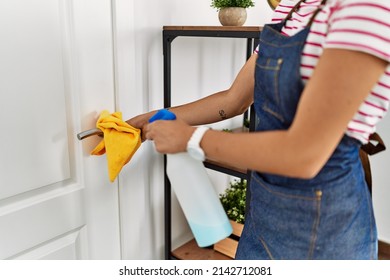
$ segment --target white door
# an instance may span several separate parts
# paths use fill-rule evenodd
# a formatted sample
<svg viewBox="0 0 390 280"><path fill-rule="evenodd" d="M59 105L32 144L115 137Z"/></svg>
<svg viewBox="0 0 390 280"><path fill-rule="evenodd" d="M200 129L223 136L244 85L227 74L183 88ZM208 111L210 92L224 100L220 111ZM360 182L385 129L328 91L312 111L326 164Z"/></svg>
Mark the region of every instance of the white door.
<svg viewBox="0 0 390 280"><path fill-rule="evenodd" d="M76 137L76 133L92 127L100 110L107 109L113 111L115 102L112 45L112 9L110 0L0 0L0 197L0 259L121 259L120 236L117 183L110 184L107 175L105 157L90 157L88 153L98 141L97 137L79 142Z"/></svg>

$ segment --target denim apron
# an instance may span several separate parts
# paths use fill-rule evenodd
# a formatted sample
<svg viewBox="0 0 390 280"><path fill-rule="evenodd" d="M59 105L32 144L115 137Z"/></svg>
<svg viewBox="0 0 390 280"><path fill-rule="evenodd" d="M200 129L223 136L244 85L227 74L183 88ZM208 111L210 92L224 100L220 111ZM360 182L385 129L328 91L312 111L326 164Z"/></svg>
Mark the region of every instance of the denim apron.
<svg viewBox="0 0 390 280"><path fill-rule="evenodd" d="M328 161L316 177L307 180L287 177L264 173L252 172L249 189L250 199L244 228L236 254L237 259L377 259L377 234L370 195L364 177L364 173L359 156L360 142L345 135ZM293 121L299 99L304 87L300 74L301 55L310 27L312 19L304 30L291 37L280 34L284 22L264 26L260 36L260 46L255 73L254 105L258 121L256 131L287 130Z"/></svg>

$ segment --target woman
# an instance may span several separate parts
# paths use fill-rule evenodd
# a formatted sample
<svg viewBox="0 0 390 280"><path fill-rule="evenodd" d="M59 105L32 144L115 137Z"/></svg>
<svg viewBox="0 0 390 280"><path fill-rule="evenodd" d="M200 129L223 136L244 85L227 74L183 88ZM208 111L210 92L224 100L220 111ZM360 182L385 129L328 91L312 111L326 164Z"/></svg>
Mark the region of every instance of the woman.
<svg viewBox="0 0 390 280"><path fill-rule="evenodd" d="M154 111L128 120L131 125L142 128L145 138L154 141L157 151L164 153L176 153L186 151L188 142L198 141L206 158L242 168L253 170L250 187L251 199L244 228L235 259L377 259L377 234L370 196L364 178L364 174L359 158L359 147L365 143L387 111L390 95L390 25L387 21L390 14L390 3L386 0L309 0L305 1L283 0L275 11L272 25L266 25L261 33L259 47L243 67L230 88L192 103L170 109L179 117L177 121L158 121L148 124L148 120ZM255 133L231 134L217 131L196 129L191 126L210 123L235 116L244 112L253 102L259 122Z"/></svg>

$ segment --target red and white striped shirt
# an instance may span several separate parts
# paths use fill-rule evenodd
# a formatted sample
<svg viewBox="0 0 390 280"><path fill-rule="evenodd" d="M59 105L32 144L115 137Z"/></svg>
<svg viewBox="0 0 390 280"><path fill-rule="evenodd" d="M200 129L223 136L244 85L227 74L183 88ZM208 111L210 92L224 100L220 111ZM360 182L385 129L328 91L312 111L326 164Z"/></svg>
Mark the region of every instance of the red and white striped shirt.
<svg viewBox="0 0 390 280"><path fill-rule="evenodd" d="M309 80L321 54L324 48L337 48L361 51L376 56L389 62L390 58L390 0L328 0L326 4L315 18L303 50L301 62L301 76L305 83ZM348 125L346 134L366 144L370 134L375 132L377 123L384 117L388 110L390 97L390 65L382 76L379 81L372 89L368 96ZM292 36L304 28L314 12L320 4L321 0L307 0L285 25L281 32L288 36ZM271 22L276 23L284 19L298 0L282 0L274 12Z"/></svg>

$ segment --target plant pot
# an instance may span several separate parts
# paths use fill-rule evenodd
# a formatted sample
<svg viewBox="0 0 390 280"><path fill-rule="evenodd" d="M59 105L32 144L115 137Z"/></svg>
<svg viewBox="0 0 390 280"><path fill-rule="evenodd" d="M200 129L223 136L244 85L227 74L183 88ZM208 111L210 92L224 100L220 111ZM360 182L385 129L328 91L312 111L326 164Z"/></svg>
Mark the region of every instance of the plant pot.
<svg viewBox="0 0 390 280"><path fill-rule="evenodd" d="M247 18L247 13L245 8L235 7L231 7L227 8L221 8L219 11L218 15L220 23L224 26L242 26L245 22Z"/></svg>
<svg viewBox="0 0 390 280"><path fill-rule="evenodd" d="M277 7L281 0L267 0L267 1L269 5L273 10Z"/></svg>

